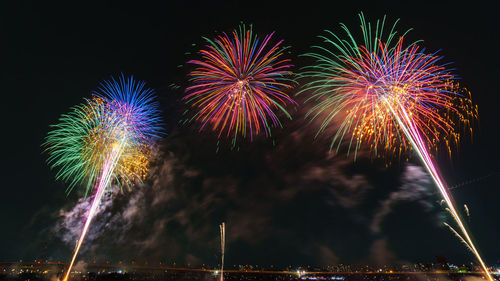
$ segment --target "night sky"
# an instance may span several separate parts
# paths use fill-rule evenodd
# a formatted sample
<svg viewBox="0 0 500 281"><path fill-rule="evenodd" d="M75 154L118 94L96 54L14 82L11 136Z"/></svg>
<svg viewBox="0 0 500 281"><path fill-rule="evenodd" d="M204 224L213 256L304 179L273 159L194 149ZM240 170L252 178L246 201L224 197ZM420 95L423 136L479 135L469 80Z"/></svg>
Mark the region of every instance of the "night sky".
<svg viewBox="0 0 500 281"><path fill-rule="evenodd" d="M477 1L468 1L469 5L398 1L391 3L350 1L346 3L305 1L297 5L289 1L237 1L219 2L161 1L155 4L118 1L101 1L97 4L42 1L13 1L2 8L1 29L4 49L2 63L2 110L3 130L2 193L0 204L0 261L45 259L65 261L69 259L76 237L75 227L81 223L81 210L89 203L80 190L66 196L64 183L56 182L40 146L49 129L70 107L79 103L104 79L124 73L145 81L158 93L168 136L162 142L149 179L142 185L108 195L79 256L86 261L143 261L198 265L218 263L218 223L227 221L227 264L324 265L341 263L370 264L435 261L436 256L445 256L451 263L474 262L473 257L442 223L452 221L439 203L440 197L415 157L407 161L371 160L363 150L357 162L343 154L333 155L328 151L328 136L314 137L317 126L309 124L304 116L309 106L299 95L297 108L289 107L293 120L282 119L285 127L274 129L272 139L258 138L253 142L243 141L236 150L223 141L217 146L217 136L206 132L198 133L195 125L180 124L186 107L181 100L191 67L184 62L196 56L204 36L212 37L222 31L230 31L241 22L251 24L260 36L276 30L276 38L284 38L296 71L308 61L298 55L306 52L325 28L340 33L339 22L343 22L354 31L359 32L357 14L362 10L371 22L387 14L390 23L400 17L399 30L413 29L408 36L410 40L424 39L426 49L443 55L471 93L480 115L472 140L466 138L450 159L445 152L438 156L438 164L449 186L459 186L452 190L459 207L466 203L471 211L469 225L478 246L488 264L500 263L500 212L498 208L500 165L498 113L499 95L497 86L500 75L498 48L500 40L496 10Z"/></svg>

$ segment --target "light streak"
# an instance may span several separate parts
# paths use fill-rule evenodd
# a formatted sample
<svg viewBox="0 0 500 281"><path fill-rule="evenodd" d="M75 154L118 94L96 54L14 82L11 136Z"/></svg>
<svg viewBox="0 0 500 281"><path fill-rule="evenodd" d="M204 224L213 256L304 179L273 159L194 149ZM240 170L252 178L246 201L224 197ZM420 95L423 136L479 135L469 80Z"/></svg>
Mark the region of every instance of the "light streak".
<svg viewBox="0 0 500 281"><path fill-rule="evenodd" d="M429 154L417 128L415 126L409 114L404 106L399 106L400 115L397 113L391 104L385 97L383 99L387 104L407 138L410 142L433 180L437 186L447 205L450 213L459 227L467 243L465 243L476 257L480 264L485 274L490 281L494 281L494 280L489 271L480 254L474 244L453 203L452 197L448 192ZM463 241L462 236L458 235Z"/></svg>
<svg viewBox="0 0 500 281"><path fill-rule="evenodd" d="M122 152L123 145L124 141L120 141L120 143L118 146L114 147L111 153L108 157L105 163L97 188L94 198L85 223L73 255L71 261L64 278L63 281L67 281L70 273L80 249L81 246L84 240L90 225L100 204L102 197L105 192L106 188L109 184L115 168Z"/></svg>
<svg viewBox="0 0 500 281"><path fill-rule="evenodd" d="M455 229L448 224L449 223L444 222L443 224L448 227L451 232L452 230L452 233L469 249L473 254L473 249L471 247L463 238Z"/></svg>
<svg viewBox="0 0 500 281"><path fill-rule="evenodd" d="M220 224L220 228L221 246L221 264L220 277L220 281L223 281L224 279L224 266L225 248L225 222L223 222Z"/></svg>

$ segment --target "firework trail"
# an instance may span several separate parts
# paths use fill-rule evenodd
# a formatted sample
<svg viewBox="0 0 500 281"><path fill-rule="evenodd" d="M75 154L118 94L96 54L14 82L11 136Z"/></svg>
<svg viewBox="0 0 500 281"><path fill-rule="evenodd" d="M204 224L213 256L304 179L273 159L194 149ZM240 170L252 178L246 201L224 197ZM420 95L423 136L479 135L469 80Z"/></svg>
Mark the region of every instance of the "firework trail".
<svg viewBox="0 0 500 281"><path fill-rule="evenodd" d="M348 153L353 149L355 158L358 149L362 143L369 144L373 153L378 156L383 153L400 155L410 149L416 153L437 186L464 238L479 262L489 280L493 280L489 272L466 229L431 157L431 151L436 153L441 140L451 154L452 145L458 145L461 130L471 130L471 120L477 117L477 107L472 105L469 93L457 85L455 77L441 63L441 58L435 54L425 54L416 41L403 48L403 40L406 33L398 37L395 30L396 22L388 32L384 27L385 18L374 25L365 21L363 14L359 14L364 41L359 45L344 24L340 25L347 34L347 39L342 39L328 30L326 36L320 36L329 47L315 46L317 53L310 53L305 55L316 60L316 64L305 69L301 76L310 80L302 91L312 94L307 100L314 100L318 103L308 112L310 117L324 119L318 133L323 132L333 120L339 123L339 128L333 136L330 148L338 150L345 140L348 144Z"/></svg>
<svg viewBox="0 0 500 281"><path fill-rule="evenodd" d="M70 113L61 115L59 124L52 126L44 144L49 155L48 162L51 167L57 169L56 179L63 180L69 184L67 192L71 191L76 185L83 185L86 189L86 195L92 188L95 193L83 228L76 246L69 266L63 280L67 280L90 225L94 217L106 188L112 183L129 187L133 184L144 179L148 172L149 163L153 153L155 142L162 135L159 106L154 97L154 91L145 87L145 82L136 82L132 77L126 78L122 75L118 81L113 78L102 83L91 99L87 100L81 105L74 107Z"/></svg>
<svg viewBox="0 0 500 281"><path fill-rule="evenodd" d="M464 209L469 220L470 222L470 212L468 207L465 203L464 205Z"/></svg>
<svg viewBox="0 0 500 281"><path fill-rule="evenodd" d="M220 281L223 281L224 279L223 273L224 267L225 246L225 222L222 222L219 227L220 227L221 246L221 266Z"/></svg>
<svg viewBox="0 0 500 281"><path fill-rule="evenodd" d="M463 238L455 229L448 224L449 223L444 222L443 224L448 227L451 232L467 247L467 249L473 253L474 253L473 249L471 247Z"/></svg>
<svg viewBox="0 0 500 281"><path fill-rule="evenodd" d="M207 46L199 52L203 59L187 61L197 67L189 74L192 85L187 88L184 100L194 108L196 112L193 118L201 122L200 132L208 125L214 131L218 131L219 137L225 133L227 137L232 136L234 144L238 135L245 137L249 135L251 140L263 130L267 137L271 134L271 126L282 126L275 111L280 111L291 119L290 114L285 110L286 103L296 103L284 92L292 88L292 81L287 77L291 76L290 66L290 60L281 58L286 48L280 47L283 41L270 45L273 33L266 35L262 41L253 33L251 26L247 29L243 24L238 30L234 30L231 35L224 33L213 40L206 38Z"/></svg>

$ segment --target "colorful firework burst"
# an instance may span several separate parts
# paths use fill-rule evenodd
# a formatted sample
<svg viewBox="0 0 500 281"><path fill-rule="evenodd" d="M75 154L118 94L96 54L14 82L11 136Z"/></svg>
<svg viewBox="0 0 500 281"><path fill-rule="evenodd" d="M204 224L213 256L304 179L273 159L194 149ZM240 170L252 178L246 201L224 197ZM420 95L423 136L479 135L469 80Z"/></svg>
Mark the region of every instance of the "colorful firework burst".
<svg viewBox="0 0 500 281"><path fill-rule="evenodd" d="M305 55L316 60L316 64L307 68L302 74L302 78L311 79L302 91L311 94L309 98L318 102L309 113L313 118L322 118L322 124L318 133L323 132L332 121L338 124L338 128L332 139L331 149L336 145L337 152L344 140L348 142L349 152L354 146L355 156L361 144L368 143L376 156L382 151L392 153L400 153L410 148L416 153L433 179L447 204L467 243L480 263L488 279L492 280L487 268L469 235L458 213L438 171L432 160L429 151L437 151L438 145L443 140L449 152L453 144L458 144L461 128L470 129L470 122L477 117L477 108L472 105L469 93L458 86L455 76L441 62L442 58L434 53L429 55L415 42L403 47L405 33L396 40L395 23L385 37L385 19L376 22L375 27L365 21L363 14L360 14L363 44L358 44L346 26L340 25L347 34L347 39L343 39L328 30L328 36L320 36L329 46L315 46L318 52Z"/></svg>
<svg viewBox="0 0 500 281"><path fill-rule="evenodd" d="M395 23L384 39L385 20L377 21L375 31L360 14L361 26L364 40L363 44L358 44L345 25L341 25L349 38L344 40L327 30L328 36L320 36L329 46L314 46L319 52L305 54L316 60L316 64L308 67L301 75L314 81L307 83L302 91L312 94L308 99L318 102L308 114L314 118L324 117L319 133L323 132L334 119L343 119L332 139L331 148L339 149L344 140L348 139L350 151L353 147L355 153L362 143L367 143L372 147L372 151L377 155L382 151L399 154L413 147L404 136L391 109L405 108L411 115L412 121L419 129L429 150L436 152L440 141L444 142L447 148L451 153L451 147L458 144L461 130L470 130L470 122L477 117L477 108L473 106L468 91L459 87L454 75L440 63L442 57L432 54L425 54L416 41L404 48L403 43L405 33L396 40Z"/></svg>
<svg viewBox="0 0 500 281"><path fill-rule="evenodd" d="M44 144L49 155L48 162L52 168L57 169L56 178L68 183L68 193L75 186L80 184L85 186L87 193L98 181L108 156L117 144L121 144L121 154L114 170L113 175L119 185L129 184L142 179L146 176L155 140L161 137L161 126L159 105L154 99L154 91L145 87L145 82L135 82L132 77L126 78L122 76L118 82L114 79L103 82L97 91L93 92L93 97L82 104L72 108L71 112L62 115L58 124L52 126Z"/></svg>
<svg viewBox="0 0 500 281"><path fill-rule="evenodd" d="M233 31L231 36L224 33L213 40L204 37L207 43L206 49L201 50L202 59L187 62L197 66L190 74L192 85L187 88L184 100L197 110L194 118L202 123L200 130L210 125L213 131L219 131L219 138L225 131L227 136L233 135L233 143L239 134L244 137L248 134L251 139L263 130L268 137L271 133L271 126L281 126L276 110L280 111L290 118L290 114L284 109L287 103L296 103L284 92L292 87L292 81L288 78L292 73L290 69L290 60L282 58L285 48L281 48L282 40L270 47L270 41L273 33L266 36L262 42L252 31L252 27L248 29L242 24L239 29Z"/></svg>
<svg viewBox="0 0 500 281"><path fill-rule="evenodd" d="M154 100L153 91L144 87L145 82L137 82L131 77L127 79L122 75L118 82L114 79L103 82L92 98L81 105L74 107L70 113L62 115L59 124L53 126L53 130L48 135L44 144L47 148L49 155L48 163L54 168L58 169L57 178L69 183L68 192L77 184L82 184L86 186L86 194L92 187L95 191L94 197L84 225L65 276L64 281L68 280L71 270L90 225L95 215L105 190L113 181L119 185L130 185L136 181L144 179L147 174L155 142L161 135L159 104Z"/></svg>

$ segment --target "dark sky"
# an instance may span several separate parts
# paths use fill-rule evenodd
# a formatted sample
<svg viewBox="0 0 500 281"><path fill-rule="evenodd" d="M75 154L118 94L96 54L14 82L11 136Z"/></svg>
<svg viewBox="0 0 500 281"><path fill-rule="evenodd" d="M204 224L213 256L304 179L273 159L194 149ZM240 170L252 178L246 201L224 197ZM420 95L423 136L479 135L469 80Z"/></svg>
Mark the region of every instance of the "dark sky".
<svg viewBox="0 0 500 281"><path fill-rule="evenodd" d="M466 203L471 211L470 228L488 264L499 263L500 245L498 241L500 211L496 208L500 194L497 182L500 170L498 145L499 133L498 119L499 36L496 10L475 0L466 5L435 1L419 2L302 1L299 5L288 1L235 1L221 2L159 1L155 4L119 1L101 1L97 4L42 1L14 1L2 8L1 29L3 52L2 66L3 128L2 194L0 205L0 260L31 260L42 257L53 260L68 260L75 238L71 234L80 221L74 215L87 203L77 191L66 197L64 184L54 180L54 174L47 166L40 146L51 125L73 105L80 103L99 82L122 72L146 81L159 95L169 136L164 139L150 179L142 186L109 196L82 250L83 259L156 261L217 265L218 223L226 220L228 232L227 260L229 264L319 265L341 263L383 263L433 261L436 255L446 256L452 262L468 262L474 259L441 222L450 220L439 204L439 195L415 159L386 167L384 161L361 158L355 163L344 155L328 155L328 139L314 139L314 129L303 120L307 105L291 108L294 121L284 121L284 129L275 129L273 139L258 139L252 143L242 143L238 152L222 145L216 154L216 137L207 133L198 134L193 127L178 124L185 108L181 100L189 69L184 63L194 55L204 36L212 37L219 31L230 31L241 22L252 23L256 32L262 35L273 31L291 47L290 57L298 68L305 62L297 56L307 51L324 28L339 31L339 21L356 30L359 25L356 13L363 11L370 21L388 15L390 21L400 18L400 30L414 28L408 37L412 40L423 39L427 50L439 51L453 67L479 107L480 119L472 141L465 141L451 159L443 154L437 158L444 177L450 186L473 180L453 190L458 207ZM182 89L169 87L173 82Z"/></svg>

